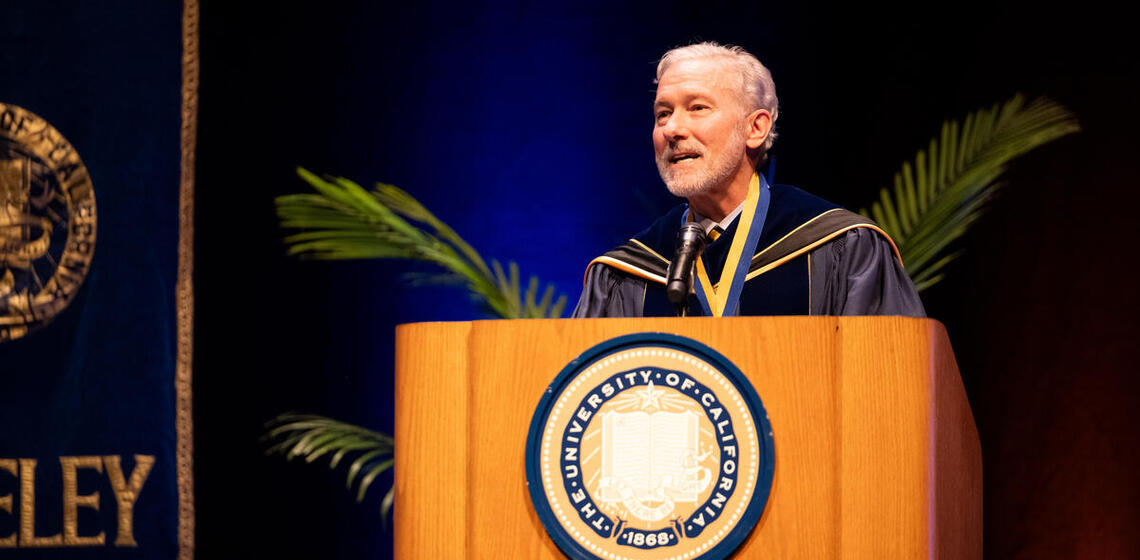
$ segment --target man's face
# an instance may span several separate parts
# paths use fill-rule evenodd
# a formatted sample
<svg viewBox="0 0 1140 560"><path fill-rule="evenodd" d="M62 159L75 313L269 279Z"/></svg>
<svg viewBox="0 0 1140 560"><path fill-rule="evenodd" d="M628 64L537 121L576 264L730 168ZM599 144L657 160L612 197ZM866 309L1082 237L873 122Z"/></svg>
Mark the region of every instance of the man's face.
<svg viewBox="0 0 1140 560"><path fill-rule="evenodd" d="M745 110L741 103L741 78L733 72L722 68L723 62L715 58L679 61L670 66L660 78L654 106L655 116L653 139L659 173L672 194L683 197L709 193L728 184L742 167L751 167L746 152Z"/></svg>

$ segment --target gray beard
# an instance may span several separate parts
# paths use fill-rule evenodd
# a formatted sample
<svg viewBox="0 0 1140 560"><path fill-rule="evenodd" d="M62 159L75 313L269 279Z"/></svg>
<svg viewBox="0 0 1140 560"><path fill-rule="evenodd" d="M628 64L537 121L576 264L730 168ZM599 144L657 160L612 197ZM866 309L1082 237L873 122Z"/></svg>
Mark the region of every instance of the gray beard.
<svg viewBox="0 0 1140 560"><path fill-rule="evenodd" d="M679 197L686 198L711 192L719 185L726 183L736 173L738 166L746 150L745 143L745 135L742 129L736 128L729 140L728 145L730 151L722 152L718 158L685 179L681 179L673 176L673 171L670 167L667 157L657 158L656 162L660 176L671 194Z"/></svg>

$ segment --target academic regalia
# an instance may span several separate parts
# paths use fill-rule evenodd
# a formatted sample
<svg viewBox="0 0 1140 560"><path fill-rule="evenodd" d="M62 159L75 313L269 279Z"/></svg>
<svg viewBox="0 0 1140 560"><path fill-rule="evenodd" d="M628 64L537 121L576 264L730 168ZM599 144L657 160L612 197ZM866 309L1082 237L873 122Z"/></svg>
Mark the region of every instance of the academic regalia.
<svg viewBox="0 0 1140 560"><path fill-rule="evenodd" d="M925 316L924 309L889 237L871 221L796 188L784 185L769 186L770 198L759 237L740 295L738 315L882 315ZM676 235L689 211L682 203L625 244L592 261L586 271L585 286L573 317L631 317L676 315L664 289L665 272L675 251ZM705 247L701 257L711 283L716 286L741 218L738 218ZM688 316L708 315L694 294L689 294Z"/></svg>

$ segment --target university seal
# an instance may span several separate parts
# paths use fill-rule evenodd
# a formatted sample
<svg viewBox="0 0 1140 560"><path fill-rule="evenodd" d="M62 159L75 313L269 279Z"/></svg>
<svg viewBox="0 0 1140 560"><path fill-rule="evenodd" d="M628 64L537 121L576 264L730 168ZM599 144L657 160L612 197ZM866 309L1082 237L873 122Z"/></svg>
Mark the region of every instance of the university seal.
<svg viewBox="0 0 1140 560"><path fill-rule="evenodd" d="M722 355L694 340L668 334L648 333L618 337L595 346L564 368L541 399L532 420L526 448L526 473L532 502L551 539L569 556L576 559L722 559L732 553L745 539L762 514L771 488L774 469L774 446L769 422L759 397L744 375Z"/></svg>
<svg viewBox="0 0 1140 560"><path fill-rule="evenodd" d="M47 324L71 302L87 274L95 245L96 221L95 199L90 177L77 152L64 137L43 119L19 107L0 103L0 342L21 337L33 329Z"/></svg>

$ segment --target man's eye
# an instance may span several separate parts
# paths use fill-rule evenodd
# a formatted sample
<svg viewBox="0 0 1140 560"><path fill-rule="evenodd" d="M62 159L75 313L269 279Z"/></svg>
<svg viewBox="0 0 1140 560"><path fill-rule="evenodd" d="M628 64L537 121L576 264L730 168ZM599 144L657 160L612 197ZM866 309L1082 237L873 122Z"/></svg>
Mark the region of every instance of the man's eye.
<svg viewBox="0 0 1140 560"><path fill-rule="evenodd" d="M658 120L662 120L667 118L670 116L671 112L667 111L660 111L656 113L656 119Z"/></svg>
<svg viewBox="0 0 1140 560"><path fill-rule="evenodd" d="M700 104L692 106L691 110L696 111L706 110L710 108L709 107L705 105L701 105Z"/></svg>

